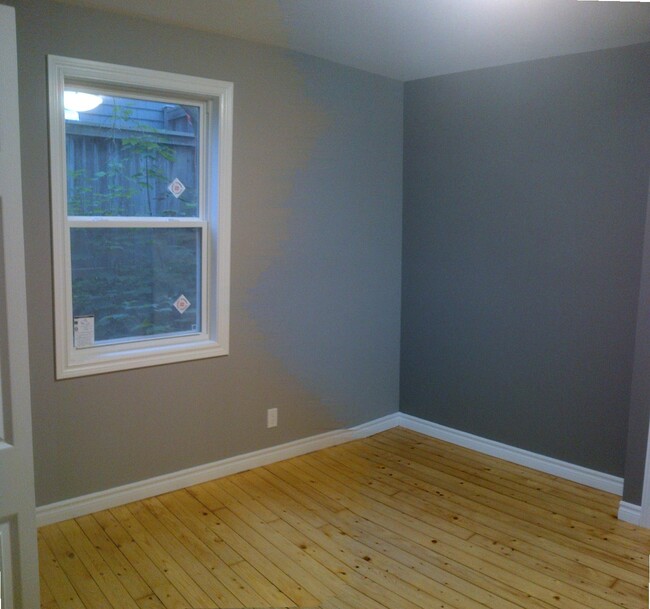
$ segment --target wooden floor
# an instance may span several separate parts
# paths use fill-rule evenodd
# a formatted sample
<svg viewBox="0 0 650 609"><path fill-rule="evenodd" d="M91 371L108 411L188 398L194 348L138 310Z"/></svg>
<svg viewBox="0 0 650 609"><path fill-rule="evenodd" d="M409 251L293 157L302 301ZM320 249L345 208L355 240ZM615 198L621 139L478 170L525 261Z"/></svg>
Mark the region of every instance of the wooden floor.
<svg viewBox="0 0 650 609"><path fill-rule="evenodd" d="M647 609L650 533L616 520L617 497L539 473L398 428L375 436L132 504L39 529L42 609L149 609L299 607L338 609L551 609Z"/></svg>

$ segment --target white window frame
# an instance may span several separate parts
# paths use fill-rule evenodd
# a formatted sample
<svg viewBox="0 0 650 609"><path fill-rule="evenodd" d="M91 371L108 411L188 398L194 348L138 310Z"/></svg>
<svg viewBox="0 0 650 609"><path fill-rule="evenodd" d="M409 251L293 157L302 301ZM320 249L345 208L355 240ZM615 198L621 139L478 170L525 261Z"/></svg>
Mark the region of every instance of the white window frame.
<svg viewBox="0 0 650 609"><path fill-rule="evenodd" d="M226 355L229 351L230 238L233 101L233 84L228 82L92 61L56 56L48 56L50 153L51 179L56 376L60 379ZM64 109L63 100L65 87L114 89L120 93L176 100L180 99L202 107L201 158L202 174L199 218L68 217ZM73 227L106 226L161 228L175 226L202 227L202 323L200 332L184 335L122 340L84 348L75 348L73 336L73 321L70 232Z"/></svg>

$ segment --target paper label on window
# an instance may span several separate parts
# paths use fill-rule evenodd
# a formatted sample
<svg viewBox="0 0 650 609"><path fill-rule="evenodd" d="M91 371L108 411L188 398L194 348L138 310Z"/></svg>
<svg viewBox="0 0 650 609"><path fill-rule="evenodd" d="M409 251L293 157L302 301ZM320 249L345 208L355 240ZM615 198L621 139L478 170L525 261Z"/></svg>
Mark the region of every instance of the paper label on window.
<svg viewBox="0 0 650 609"><path fill-rule="evenodd" d="M176 178L169 184L168 189L174 197L179 198L186 189L182 182L177 178Z"/></svg>
<svg viewBox="0 0 650 609"><path fill-rule="evenodd" d="M190 301L183 295L180 295L178 299L172 305L177 309L179 313L183 314L191 305Z"/></svg>
<svg viewBox="0 0 650 609"><path fill-rule="evenodd" d="M94 316L79 316L74 318L73 323L73 328L74 346L79 349L94 346Z"/></svg>

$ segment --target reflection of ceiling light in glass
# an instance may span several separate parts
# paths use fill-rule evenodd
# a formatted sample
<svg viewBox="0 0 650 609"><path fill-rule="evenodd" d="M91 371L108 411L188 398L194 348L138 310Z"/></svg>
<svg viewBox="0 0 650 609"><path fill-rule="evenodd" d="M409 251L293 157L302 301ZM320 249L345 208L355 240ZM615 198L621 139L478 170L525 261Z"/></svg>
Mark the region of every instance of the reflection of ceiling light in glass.
<svg viewBox="0 0 650 609"><path fill-rule="evenodd" d="M99 106L103 101L102 96L82 92L65 90L64 93L64 108L67 110L78 113L92 110Z"/></svg>

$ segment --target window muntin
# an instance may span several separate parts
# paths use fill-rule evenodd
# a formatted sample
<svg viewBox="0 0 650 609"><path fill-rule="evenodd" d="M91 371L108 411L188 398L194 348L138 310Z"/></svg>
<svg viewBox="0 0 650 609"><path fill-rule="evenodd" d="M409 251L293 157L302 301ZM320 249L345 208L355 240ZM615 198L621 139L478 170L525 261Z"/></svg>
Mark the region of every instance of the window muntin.
<svg viewBox="0 0 650 609"><path fill-rule="evenodd" d="M57 373L58 378L227 354L228 343L230 184L232 127L232 83L57 57L50 57L50 110ZM91 341L74 335L79 318L95 327ZM93 107L76 110L65 107L68 98L78 96Z"/></svg>

